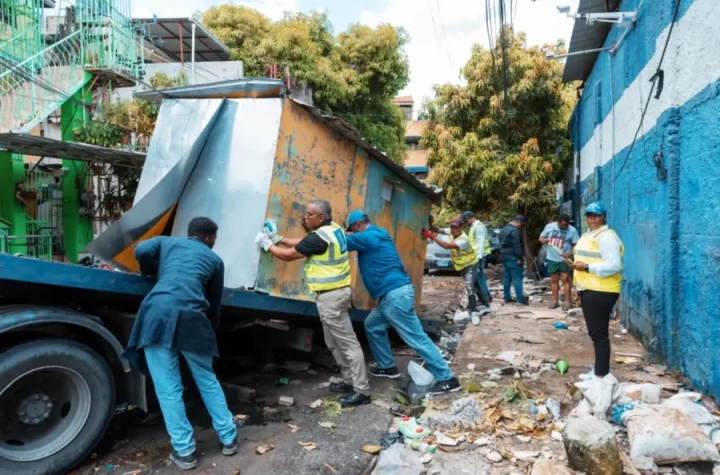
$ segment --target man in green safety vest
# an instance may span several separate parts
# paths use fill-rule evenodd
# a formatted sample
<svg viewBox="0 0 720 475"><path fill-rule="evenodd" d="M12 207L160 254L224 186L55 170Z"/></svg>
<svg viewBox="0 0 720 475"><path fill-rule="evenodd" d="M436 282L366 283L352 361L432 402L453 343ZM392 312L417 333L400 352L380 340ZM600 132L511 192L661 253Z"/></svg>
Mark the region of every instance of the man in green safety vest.
<svg viewBox="0 0 720 475"><path fill-rule="evenodd" d="M440 247L450 250L452 260L455 270L461 274L464 279L468 296L468 310L475 313L478 309L476 293L475 292L475 284L477 277L477 265L479 261L478 257L470 242L469 236L462 231L462 219L456 218L450 222L450 228L439 229L434 226L432 219L430 221L431 228L442 234L446 234L450 241L440 240L434 232L423 229L421 235L436 242Z"/></svg>
<svg viewBox="0 0 720 475"><path fill-rule="evenodd" d="M276 226L272 220L266 221L264 231L257 234L256 241L259 247L275 257L284 261L307 260L304 269L306 282L310 291L315 294L318 311L323 328L326 343L341 368L343 382L330 385L330 391L338 393L350 393L340 399L340 404L345 407L370 403L370 390L363 352L352 326L348 312L350 307L352 298L351 277L347 243L344 229L332 221L332 208L326 200L313 200L308 203L303 219L302 224L307 233L303 238L288 238L278 235Z"/></svg>
<svg viewBox="0 0 720 475"><path fill-rule="evenodd" d="M487 256L491 253L491 247L488 235L488 230L484 223L477 219L472 211L465 211L462 215L463 223L469 226L468 236L471 244L479 259L477 274L477 282L479 290L478 295L481 302L488 307L492 301L492 297L490 293L484 271L487 260Z"/></svg>

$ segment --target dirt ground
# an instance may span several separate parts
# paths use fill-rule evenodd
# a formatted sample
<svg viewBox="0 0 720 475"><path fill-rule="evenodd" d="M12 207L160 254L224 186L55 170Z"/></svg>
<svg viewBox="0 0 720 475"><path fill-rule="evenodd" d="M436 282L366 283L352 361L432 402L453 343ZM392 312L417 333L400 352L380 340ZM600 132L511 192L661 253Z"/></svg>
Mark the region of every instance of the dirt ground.
<svg viewBox="0 0 720 475"><path fill-rule="evenodd" d="M362 452L363 444L378 444L394 420L387 408L407 379L393 381L373 379L373 398L382 403L364 406L338 415L330 414L321 407L306 415L309 402L330 396L327 390L316 386L334 375L313 365L312 370L286 375L291 382L283 386L273 385L281 374L259 374L256 380L258 397L255 403L232 404L233 413L250 415L248 425L239 431L241 453L233 457L223 457L203 405L195 400L188 411L195 426L201 465L194 474L365 474L371 472L378 456ZM479 325L467 324L451 363L454 370L464 383L485 381L487 370L508 366L494 359L503 351L521 351L524 358L553 364L558 360L568 361L569 370L564 376L555 370L545 372L535 379L516 379L512 370L495 382L497 387L475 387L472 394L483 406L486 413L499 401L506 388L519 385L539 397L560 400L564 418L578 402L567 395L569 386L592 367L593 351L582 317L571 317L560 310L547 310L548 295L538 295L530 308L509 304L493 304L493 315L483 318ZM507 428L499 428L489 437L488 445L467 443L437 452L425 467L428 474L468 474L504 475L529 473L533 460L519 460L514 454L518 451L540 451L543 457L563 462L565 458L562 442L552 437L549 430L538 430L528 439ZM180 473L166 459L170 448L162 422L156 413L155 425L128 420L120 414L94 454L73 475L111 474L128 475ZM647 370L650 363L643 348L632 336L624 332L618 321L611 321L613 352L612 372L621 382L651 382L665 385L667 395L678 389L678 379ZM421 311L424 318L441 319L451 317L458 308L463 285L457 276L426 276ZM433 399L429 408L442 409L458 398L469 395L462 392ZM398 367L405 373L412 352L408 348L396 347ZM275 422L264 420L262 410L266 407L277 408L281 412ZM528 409L518 403L506 407L518 420ZM277 406L279 396L294 396L295 404L291 407ZM637 355L636 360L620 363L614 361L626 354ZM258 456L256 447L272 444L273 450ZM491 452L503 453L502 462L490 463ZM315 450L305 450L298 442L315 442ZM332 429L321 427L319 423L331 421L338 426ZM554 329L554 322L567 323L568 330ZM497 292L499 281L493 280L490 286ZM490 269L489 275L497 278L496 269ZM300 427L295 433L290 425Z"/></svg>

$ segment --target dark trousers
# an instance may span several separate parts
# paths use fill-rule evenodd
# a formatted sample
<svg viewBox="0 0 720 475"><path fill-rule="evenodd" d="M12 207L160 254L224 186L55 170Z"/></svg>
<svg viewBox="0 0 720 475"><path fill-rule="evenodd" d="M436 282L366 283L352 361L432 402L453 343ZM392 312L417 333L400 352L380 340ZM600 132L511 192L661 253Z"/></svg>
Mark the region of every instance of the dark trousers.
<svg viewBox="0 0 720 475"><path fill-rule="evenodd" d="M580 292L581 305L589 335L593 343L595 355L595 363L594 367L595 375L599 377L605 377L610 371L610 360L611 354L610 350L609 327L609 322L613 307L618 300L619 294L607 292L593 291L588 290Z"/></svg>
<svg viewBox="0 0 720 475"><path fill-rule="evenodd" d="M502 262L503 268L503 278L504 298L505 302L510 302L512 298L511 295L511 285L514 285L517 302L521 303L525 302L523 290L523 278L524 266L521 264L514 260L507 260Z"/></svg>

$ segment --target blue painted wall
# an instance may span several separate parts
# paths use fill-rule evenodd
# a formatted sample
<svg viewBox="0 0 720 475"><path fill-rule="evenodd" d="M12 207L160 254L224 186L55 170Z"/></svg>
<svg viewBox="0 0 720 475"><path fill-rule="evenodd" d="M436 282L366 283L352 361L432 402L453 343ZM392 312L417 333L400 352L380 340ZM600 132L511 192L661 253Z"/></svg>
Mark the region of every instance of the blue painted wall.
<svg viewBox="0 0 720 475"><path fill-rule="evenodd" d="M625 245L624 276L621 308L624 324L650 349L665 359L670 366L685 373L698 389L720 397L720 352L713 351L720 343L720 298L716 276L720 258L720 222L714 210L720 209L720 188L714 186L720 176L720 74L715 45L720 44L720 11L716 0L683 0L663 64L665 83L660 99L652 99L637 140L631 150L632 137L640 124L641 110L650 90L649 78L656 69L672 17L675 0L645 1L638 20L615 56L601 53L588 79L570 125L576 153L580 153L579 186L579 205L598 199L605 202L610 210L608 221L617 231ZM610 46L624 33L621 27L613 27L604 45ZM620 9L627 12L636 8L638 0L622 1ZM668 176L661 178L653 162L657 155ZM575 183L565 183L567 191L575 188Z"/></svg>

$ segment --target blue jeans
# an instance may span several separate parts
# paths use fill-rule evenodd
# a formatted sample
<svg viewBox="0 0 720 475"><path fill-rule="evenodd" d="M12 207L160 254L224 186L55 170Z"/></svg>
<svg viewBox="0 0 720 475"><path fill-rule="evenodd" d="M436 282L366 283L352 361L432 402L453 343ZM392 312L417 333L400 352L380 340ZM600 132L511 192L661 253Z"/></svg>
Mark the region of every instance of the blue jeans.
<svg viewBox="0 0 720 475"><path fill-rule="evenodd" d="M453 377L453 374L435 345L425 332L415 311L415 293L412 285L408 284L391 291L381 298L377 306L370 314L365 321L365 328L371 350L379 368L385 369L395 366L391 348L388 337L387 330L392 326L407 345L411 347L426 363L428 369L433 375L437 381L445 381Z"/></svg>
<svg viewBox="0 0 720 475"><path fill-rule="evenodd" d="M159 346L144 347L145 358L151 375L166 427L174 450L181 456L191 455L197 447L193 438L193 429L186 415L180 369L179 351ZM237 437L237 429L227 405L225 396L212 367L212 356L182 352L212 420L213 426L223 445L234 443Z"/></svg>
<svg viewBox="0 0 720 475"><path fill-rule="evenodd" d="M477 276L477 281L481 294L482 295L478 295L485 305L489 304L492 299L489 290L486 278L484 274L484 270L487 260L487 256L482 258L479 264Z"/></svg>
<svg viewBox="0 0 720 475"><path fill-rule="evenodd" d="M510 288L512 283L514 283L514 285L517 302L525 302L523 291L523 276L524 266L512 260L502 262L504 275L503 276L504 298L505 301L510 301L512 297Z"/></svg>

